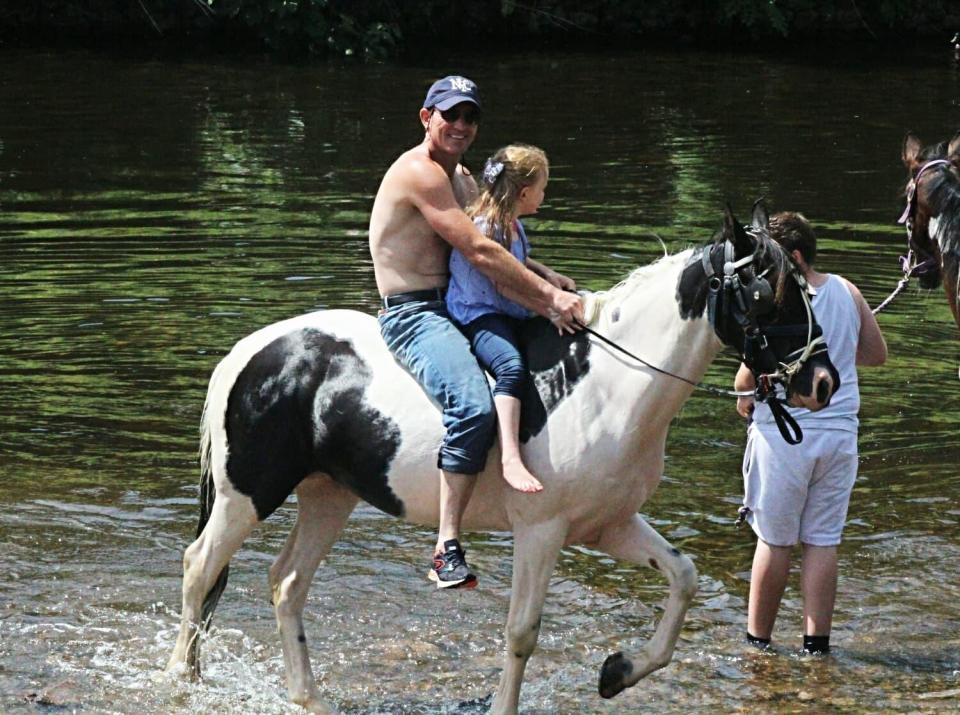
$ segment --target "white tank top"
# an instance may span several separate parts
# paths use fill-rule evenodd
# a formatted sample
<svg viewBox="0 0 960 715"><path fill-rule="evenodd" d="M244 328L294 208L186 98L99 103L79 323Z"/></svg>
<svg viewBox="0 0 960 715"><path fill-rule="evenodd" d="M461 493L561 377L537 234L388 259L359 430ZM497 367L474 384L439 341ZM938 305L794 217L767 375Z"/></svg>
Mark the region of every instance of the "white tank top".
<svg viewBox="0 0 960 715"><path fill-rule="evenodd" d="M804 408L787 408L803 429L840 429L857 432L860 403L856 359L860 328L859 310L847 285L839 276L828 274L826 282L818 288L811 302L827 343L830 358L839 373L842 386L833 396L829 405L821 411L812 412ZM765 431L777 429L771 412L767 404L757 403L753 416L755 424Z"/></svg>

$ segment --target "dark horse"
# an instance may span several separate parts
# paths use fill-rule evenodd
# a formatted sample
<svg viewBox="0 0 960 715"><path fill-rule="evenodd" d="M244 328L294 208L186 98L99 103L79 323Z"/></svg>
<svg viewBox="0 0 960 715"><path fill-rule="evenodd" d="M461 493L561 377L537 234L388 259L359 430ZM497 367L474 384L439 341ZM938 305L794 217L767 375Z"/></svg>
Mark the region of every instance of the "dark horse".
<svg viewBox="0 0 960 715"><path fill-rule="evenodd" d="M960 328L960 306L958 300L960 257L960 131L949 141L924 148L920 140L914 134L908 134L903 141L902 160L910 175L905 190L907 205L900 220L907 228L908 248L916 257L916 264L906 267L917 275L923 288L934 288L942 281L956 323Z"/></svg>
<svg viewBox="0 0 960 715"><path fill-rule="evenodd" d="M524 460L545 484L543 493L528 496L505 485L495 454L479 477L463 523L466 529L512 530L514 538L513 581L505 634L505 662L491 713L515 715L525 666L538 639L543 605L561 547L581 543L620 559L651 567L666 576L670 591L657 629L643 650L609 656L601 671L599 694L609 698L669 662L698 580L692 560L673 547L637 513L661 480L668 427L724 343L737 349L760 382L783 381L791 403L818 409L826 405L839 383L819 336L804 282L781 247L768 237L766 211L758 206L749 233L728 212L718 241L635 270L623 283L593 297L599 306L591 325L601 334L657 369L641 366L585 332L559 338L543 319L527 323L526 349L531 377L524 401ZM209 622L226 582L228 563L247 535L295 491L298 505L297 523L269 575L291 699L315 714L335 711L317 686L309 662L302 613L312 578L360 498L392 515L420 524L437 524L439 499L436 454L444 431L437 407L387 350L374 317L342 309L313 313L269 326L240 341L213 371L205 405L201 441L201 512L197 540L185 550L181 630L168 668L188 674L198 673L198 636Z"/></svg>

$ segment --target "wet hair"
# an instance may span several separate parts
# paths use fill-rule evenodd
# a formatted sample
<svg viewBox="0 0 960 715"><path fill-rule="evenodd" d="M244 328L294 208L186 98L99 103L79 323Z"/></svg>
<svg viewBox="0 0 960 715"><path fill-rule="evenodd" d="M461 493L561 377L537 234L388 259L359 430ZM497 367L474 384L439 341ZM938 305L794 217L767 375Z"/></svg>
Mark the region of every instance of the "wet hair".
<svg viewBox="0 0 960 715"><path fill-rule="evenodd" d="M769 235L790 254L795 250L799 251L805 263L812 266L816 260L817 248L817 242L816 237L809 222L801 213L785 211L777 213L771 216L769 222Z"/></svg>
<svg viewBox="0 0 960 715"><path fill-rule="evenodd" d="M483 218L485 235L505 246L509 245L511 233L509 224L523 188L530 186L548 175L549 163L543 150L527 144L511 144L500 149L487 159L480 177L480 197L466 210L472 218Z"/></svg>

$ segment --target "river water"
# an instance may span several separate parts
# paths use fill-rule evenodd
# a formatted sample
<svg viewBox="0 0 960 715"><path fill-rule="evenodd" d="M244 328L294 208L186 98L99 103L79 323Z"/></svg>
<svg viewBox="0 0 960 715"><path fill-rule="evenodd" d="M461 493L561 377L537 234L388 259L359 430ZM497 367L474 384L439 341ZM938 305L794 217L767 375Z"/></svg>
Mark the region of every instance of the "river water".
<svg viewBox="0 0 960 715"><path fill-rule="evenodd" d="M384 168L420 136L416 112L429 81L454 69L479 81L487 113L470 159L474 166L503 142L524 141L544 146L553 164L546 205L527 225L539 257L591 289L603 289L662 252L705 242L719 224L724 200L745 219L754 198L765 195L771 208L804 210L821 237L820 267L850 276L875 305L899 279L900 145L906 128L930 142L947 139L960 125L958 68L939 52L902 57L878 50L825 57L650 53L477 56L459 64L281 66L260 62L195 62L0 49L0 433L0 708L3 712L190 713L290 713L265 574L294 520L289 503L255 532L232 562L230 581L203 651L206 680L197 685L154 680L173 646L178 618L181 556L196 526L196 433L208 374L237 339L272 321L331 305L373 311L377 297L365 239L369 209ZM955 712L960 701L960 500L957 369L960 346L941 293L911 289L880 317L892 352L887 367L862 372L861 466L843 546L832 658L800 659L800 600L795 575L786 593L772 654L753 653L741 643L753 537L733 528L745 431L731 403L708 395L691 398L671 430L664 484L643 509L650 522L697 562L701 585L671 665L609 703L596 696L596 676L603 658L622 647L637 650L651 633L667 589L658 574L575 549L565 550L550 587L540 645L527 670L523 713L730 712ZM306 609L308 639L323 692L346 713L480 712L497 683L509 591L510 539L505 533L466 536L482 587L473 592L438 595L422 576L434 535L361 506L316 579ZM724 353L707 377L730 382L736 361Z"/></svg>

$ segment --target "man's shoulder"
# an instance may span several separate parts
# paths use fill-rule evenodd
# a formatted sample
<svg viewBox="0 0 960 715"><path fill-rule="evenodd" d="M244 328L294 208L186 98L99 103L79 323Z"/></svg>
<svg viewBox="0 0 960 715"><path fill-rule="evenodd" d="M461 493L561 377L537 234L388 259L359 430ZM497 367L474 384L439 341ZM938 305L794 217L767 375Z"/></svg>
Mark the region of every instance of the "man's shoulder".
<svg viewBox="0 0 960 715"><path fill-rule="evenodd" d="M416 174L421 173L445 175L441 166L432 158L422 145L418 145L401 154L394 162L389 171L406 172Z"/></svg>
<svg viewBox="0 0 960 715"><path fill-rule="evenodd" d="M440 165L417 146L400 155L389 168L384 177L384 185L395 191L414 192L428 190L445 185L449 186L449 179Z"/></svg>

